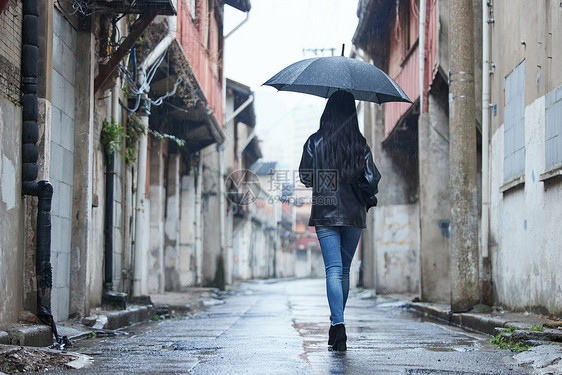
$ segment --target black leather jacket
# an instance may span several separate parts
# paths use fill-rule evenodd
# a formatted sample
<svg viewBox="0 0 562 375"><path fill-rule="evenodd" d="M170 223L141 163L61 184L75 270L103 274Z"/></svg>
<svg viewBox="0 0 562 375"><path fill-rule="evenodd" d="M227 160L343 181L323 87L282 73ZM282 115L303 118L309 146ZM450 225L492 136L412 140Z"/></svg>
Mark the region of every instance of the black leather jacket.
<svg viewBox="0 0 562 375"><path fill-rule="evenodd" d="M351 226L365 228L366 211L377 204L377 200L375 196L378 191L378 183L381 176L374 163L370 148L366 144L365 151L366 168L364 174L354 183L349 183L338 180L336 171L323 168L324 160L322 143L324 137L318 131L309 137L303 147L303 152L299 168L299 176L304 185L313 188L312 205L311 213L308 226Z"/></svg>

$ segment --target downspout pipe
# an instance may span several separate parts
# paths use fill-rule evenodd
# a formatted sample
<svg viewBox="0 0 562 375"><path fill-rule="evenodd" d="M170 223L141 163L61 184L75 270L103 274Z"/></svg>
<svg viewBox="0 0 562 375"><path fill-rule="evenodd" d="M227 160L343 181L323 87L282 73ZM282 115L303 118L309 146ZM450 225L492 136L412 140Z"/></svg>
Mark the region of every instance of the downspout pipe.
<svg viewBox="0 0 562 375"><path fill-rule="evenodd" d="M110 292L113 288L113 222L114 186L114 155L105 150L106 164L106 175L105 198L104 240L105 256L104 273L105 277L104 286L104 292Z"/></svg>
<svg viewBox="0 0 562 375"><path fill-rule="evenodd" d="M106 167L105 192L104 232L104 293L112 292L113 288L113 234L114 196L114 173L115 158L108 145L105 150ZM112 91L112 117L111 122L116 121L118 90L118 79Z"/></svg>
<svg viewBox="0 0 562 375"><path fill-rule="evenodd" d="M419 72L419 96L420 94L419 103L419 108L420 114L424 113L426 104L424 96L425 94L425 32L426 10L426 0L420 0L419 11L419 42L418 46L419 52L418 56Z"/></svg>
<svg viewBox="0 0 562 375"><path fill-rule="evenodd" d="M489 0L482 1L482 54L482 148L482 188L481 231L481 258L489 258L489 215L490 197L489 174L489 132L490 110L490 24L489 24L491 4Z"/></svg>
<svg viewBox="0 0 562 375"><path fill-rule="evenodd" d="M51 254L51 207L53 192L53 185L47 181L36 181L38 174L38 168L37 163L39 152L37 144L39 131L38 126L38 99L37 95L38 77L38 51L39 23L38 0L23 0L22 55L21 73L22 77L22 115L23 119L22 140L22 195L38 197L38 204L36 238L37 317L42 321L50 326L58 347L63 348L70 345L70 341L65 337L59 336L51 310L52 269L50 262Z"/></svg>

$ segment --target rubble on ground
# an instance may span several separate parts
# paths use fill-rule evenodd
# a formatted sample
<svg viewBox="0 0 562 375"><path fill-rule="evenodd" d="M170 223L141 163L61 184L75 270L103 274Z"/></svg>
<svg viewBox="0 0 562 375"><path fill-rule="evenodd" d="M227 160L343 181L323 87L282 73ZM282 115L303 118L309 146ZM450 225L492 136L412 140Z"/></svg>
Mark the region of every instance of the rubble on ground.
<svg viewBox="0 0 562 375"><path fill-rule="evenodd" d="M0 373L11 374L30 372L47 371L62 367L69 368L78 368L83 367L91 362L87 356L80 355L76 353L72 353L40 348L17 346L6 346L0 345Z"/></svg>

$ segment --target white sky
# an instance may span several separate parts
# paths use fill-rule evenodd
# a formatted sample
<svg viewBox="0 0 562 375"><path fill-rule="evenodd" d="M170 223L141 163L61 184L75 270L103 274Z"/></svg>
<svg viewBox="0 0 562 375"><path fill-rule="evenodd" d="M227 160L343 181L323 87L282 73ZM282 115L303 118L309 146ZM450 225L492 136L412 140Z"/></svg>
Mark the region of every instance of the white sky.
<svg viewBox="0 0 562 375"><path fill-rule="evenodd" d="M292 141L294 126L302 126L303 122L314 121L310 126L316 130L326 99L303 94L279 92L274 88L260 85L284 67L296 61L314 56L311 52L303 53L303 49L335 48L335 55L341 54L341 46L345 43L345 55L349 55L352 45L351 41L358 22L356 14L358 0L251 0L252 8L247 21L225 41L224 65L226 77L250 87L255 92L256 132L262 142L260 145L266 161L280 161L287 168L294 168ZM245 14L229 6L225 6L225 35L245 18ZM302 118L303 108L308 115Z"/></svg>

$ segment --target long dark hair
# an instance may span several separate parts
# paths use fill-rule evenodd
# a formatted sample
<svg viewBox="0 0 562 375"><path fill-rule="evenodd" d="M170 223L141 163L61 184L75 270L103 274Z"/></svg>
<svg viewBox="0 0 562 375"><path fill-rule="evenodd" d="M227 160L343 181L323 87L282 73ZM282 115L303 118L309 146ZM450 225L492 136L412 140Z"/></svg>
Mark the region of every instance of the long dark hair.
<svg viewBox="0 0 562 375"><path fill-rule="evenodd" d="M359 130L354 96L348 92L340 90L332 94L329 99L320 120L320 132L323 136L324 157L325 155L324 165L329 169L333 169L339 171L339 176L342 181L351 183L363 172L366 166L364 155L366 140Z"/></svg>

